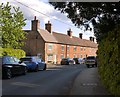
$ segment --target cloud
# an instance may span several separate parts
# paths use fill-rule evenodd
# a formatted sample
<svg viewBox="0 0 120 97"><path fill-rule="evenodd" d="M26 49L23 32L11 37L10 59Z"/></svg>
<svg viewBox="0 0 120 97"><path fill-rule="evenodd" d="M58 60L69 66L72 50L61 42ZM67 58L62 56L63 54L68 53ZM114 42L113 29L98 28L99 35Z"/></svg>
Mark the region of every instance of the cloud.
<svg viewBox="0 0 120 97"><path fill-rule="evenodd" d="M20 9L23 13L25 18L28 20L32 20L34 17L34 16L38 17L36 18L40 20L42 19L45 24L48 20L52 20L55 19L59 21L60 20L65 22L70 23L70 19L68 19L66 15L68 14L60 14L62 13L54 9L54 7L48 3L47 2L48 1L47 0L44 0L45 1L44 3L43 0L22 0L18 1L20 0L3 0L1 1L0 2L7 3L5 2L10 2L10 5L12 5L16 7L20 7ZM19 2L21 3L18 3Z"/></svg>
<svg viewBox="0 0 120 97"><path fill-rule="evenodd" d="M73 29L77 29L77 27L74 27L74 25L75 24L72 24L71 20L67 18L67 14L66 13L62 14L60 14L62 13L54 9L54 7L48 3L48 0L44 0L46 2L43 2L43 0L4 0L0 0L0 3L3 3L10 2L10 5L12 5L16 7L20 7L20 10L23 12L24 16L27 20L27 22L33 20L35 15L37 18L37 19L41 20L45 23L47 23L49 21L56 22L57 20L57 24L55 25L54 26L54 27L58 25L65 25L63 29L67 30L69 28L70 28L72 27L68 25L73 25ZM89 35L92 33L88 34L90 33L84 32L86 33L85 36ZM22 3L17 3L20 2ZM62 29L57 29L60 30ZM75 30L74 32L76 32ZM66 25L66 28L65 27Z"/></svg>
<svg viewBox="0 0 120 97"><path fill-rule="evenodd" d="M53 13L54 9L54 8L47 3L41 2L43 1L35 0L19 0L21 1L15 0L2 0L4 1L0 1L0 2L7 3L5 2L10 2L10 5L12 5L16 7L20 7L20 10L24 13L24 17L29 20L32 20L34 16L36 16L40 19L44 19L45 20L49 18L48 16L52 13ZM18 3L19 2L21 3Z"/></svg>

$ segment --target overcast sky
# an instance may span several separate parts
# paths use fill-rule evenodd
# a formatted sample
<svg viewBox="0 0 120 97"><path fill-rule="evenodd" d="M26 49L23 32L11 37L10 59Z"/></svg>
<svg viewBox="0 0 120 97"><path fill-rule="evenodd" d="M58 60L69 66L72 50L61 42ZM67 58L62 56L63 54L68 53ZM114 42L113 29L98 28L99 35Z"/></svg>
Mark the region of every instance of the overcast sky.
<svg viewBox="0 0 120 97"><path fill-rule="evenodd" d="M17 6L15 7L20 7L20 9L23 13L25 18L27 19L26 22L27 23L25 27L22 28L25 29L29 29L30 31L31 27L31 20L35 19L34 18L35 15L39 21L40 19L40 28L44 29L45 27L45 22L46 24L49 20L51 22L52 26L52 30L59 33L67 34L67 30L71 28L71 29L73 32L73 36L77 36L78 38L79 34L79 33L83 33L83 38L85 39L89 39L90 36L94 36L94 33L92 32L88 32L90 31L84 32L84 31L79 29L72 24L71 20L67 18L66 14L63 14L53 8L53 6L48 3L48 0L0 0L0 3L4 3L5 4L6 2L10 2L10 5ZM21 2L23 4L20 4ZM31 8L28 8L29 6ZM18 3L19 1L20 3ZM28 7L26 7L27 5Z"/></svg>

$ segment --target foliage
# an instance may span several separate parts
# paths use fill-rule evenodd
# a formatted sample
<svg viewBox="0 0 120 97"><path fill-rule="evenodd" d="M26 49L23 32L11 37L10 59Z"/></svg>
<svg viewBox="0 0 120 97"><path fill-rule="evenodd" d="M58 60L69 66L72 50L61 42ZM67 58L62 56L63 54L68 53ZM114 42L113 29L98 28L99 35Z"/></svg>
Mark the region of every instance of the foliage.
<svg viewBox="0 0 120 97"><path fill-rule="evenodd" d="M120 2L80 2L72 2L66 1L68 2L48 2L54 6L54 8L62 12L63 13L67 13L67 17L71 19L71 20L75 25L76 26L81 27L83 24L86 29L87 30L91 30L89 24L90 23L92 23L94 27L94 31L98 44L99 44L97 53L98 55L98 68L101 80L104 84L109 90L112 94L116 95L120 95L120 65L118 57L120 53L119 54L118 48L120 48L120 45L117 43L120 43L120 6Z"/></svg>
<svg viewBox="0 0 120 97"><path fill-rule="evenodd" d="M20 49L6 48L0 48L0 56L14 56L18 58L25 57L26 54L25 51L24 51Z"/></svg>
<svg viewBox="0 0 120 97"><path fill-rule="evenodd" d="M25 26L25 20L23 16L23 13L21 12L19 6L18 8L12 7L13 6L9 5L9 2L8 1L6 5L3 4L3 2L0 6L0 29L1 33L0 33L2 37L0 38L2 38L1 41L1 46L4 48L22 48L20 47L24 45L24 42L21 40L25 39L25 34L26 34L22 29L23 26Z"/></svg>
<svg viewBox="0 0 120 97"><path fill-rule="evenodd" d="M91 30L90 26L89 25L89 24L91 21L94 27L95 33L95 35L97 39L97 41L100 41L103 36L104 38L104 34L105 34L114 29L115 25L119 24L120 22L120 3L118 2L71 2L67 1L69 2L48 2L54 6L54 8L62 12L63 13L67 13L67 17L71 19L71 20L76 26L80 27L83 24L87 31L89 29ZM96 20L97 18L97 22Z"/></svg>
<svg viewBox="0 0 120 97"><path fill-rule="evenodd" d="M108 33L110 34L100 42L99 41L98 54L98 68L100 76L102 81L109 90L110 91L115 95L120 95L120 65L118 57L119 52L118 51L118 39L119 41L118 32L120 35L120 24L119 26L115 26L117 27L112 31Z"/></svg>

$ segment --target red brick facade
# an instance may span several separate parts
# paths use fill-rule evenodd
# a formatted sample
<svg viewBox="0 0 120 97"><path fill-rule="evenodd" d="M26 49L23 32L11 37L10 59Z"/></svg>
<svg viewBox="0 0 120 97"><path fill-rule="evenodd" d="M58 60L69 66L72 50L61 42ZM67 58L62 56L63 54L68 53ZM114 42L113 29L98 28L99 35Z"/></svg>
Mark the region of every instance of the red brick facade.
<svg viewBox="0 0 120 97"><path fill-rule="evenodd" d="M32 30L26 30L27 33L28 31L27 37L26 35L27 39L25 41L25 46L23 48L26 52L27 55L36 55L40 54L47 64L49 62L56 63L60 63L61 59L64 58L68 57L72 58L76 57L83 58L91 55L96 56L97 46L97 44L93 42L86 40L81 39L78 37L72 37L72 32L66 33L70 35L67 35L54 32L50 31L52 30L50 22L47 23L45 27L47 30L40 29L39 25L39 21L35 19L35 20L32 21ZM81 35L80 36L81 38Z"/></svg>

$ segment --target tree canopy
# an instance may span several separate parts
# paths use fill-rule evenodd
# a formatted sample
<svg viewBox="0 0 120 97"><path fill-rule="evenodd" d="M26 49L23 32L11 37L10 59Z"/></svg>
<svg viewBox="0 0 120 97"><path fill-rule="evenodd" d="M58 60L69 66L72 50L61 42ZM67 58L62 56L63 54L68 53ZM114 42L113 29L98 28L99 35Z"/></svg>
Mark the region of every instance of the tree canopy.
<svg viewBox="0 0 120 97"><path fill-rule="evenodd" d="M1 46L4 48L21 48L22 45L23 47L24 42L21 41L24 39L25 39L25 34L26 34L22 29L22 27L26 25L24 17L22 11L21 13L19 6L18 8L14 7L13 8L10 4L9 6L9 2L8 1L6 5L3 4L3 2L0 6L0 25L1 37L2 35L1 40Z"/></svg>
<svg viewBox="0 0 120 97"><path fill-rule="evenodd" d="M71 21L76 25L74 26L81 27L79 26L84 25L86 29L86 30L91 29L89 26L90 21L93 24L94 28L95 35L98 41L100 41L101 38L105 36L106 33L114 29L115 25L120 24L120 2L48 2L54 6L54 8L60 11L62 12L60 13L67 13L67 17L71 19Z"/></svg>

